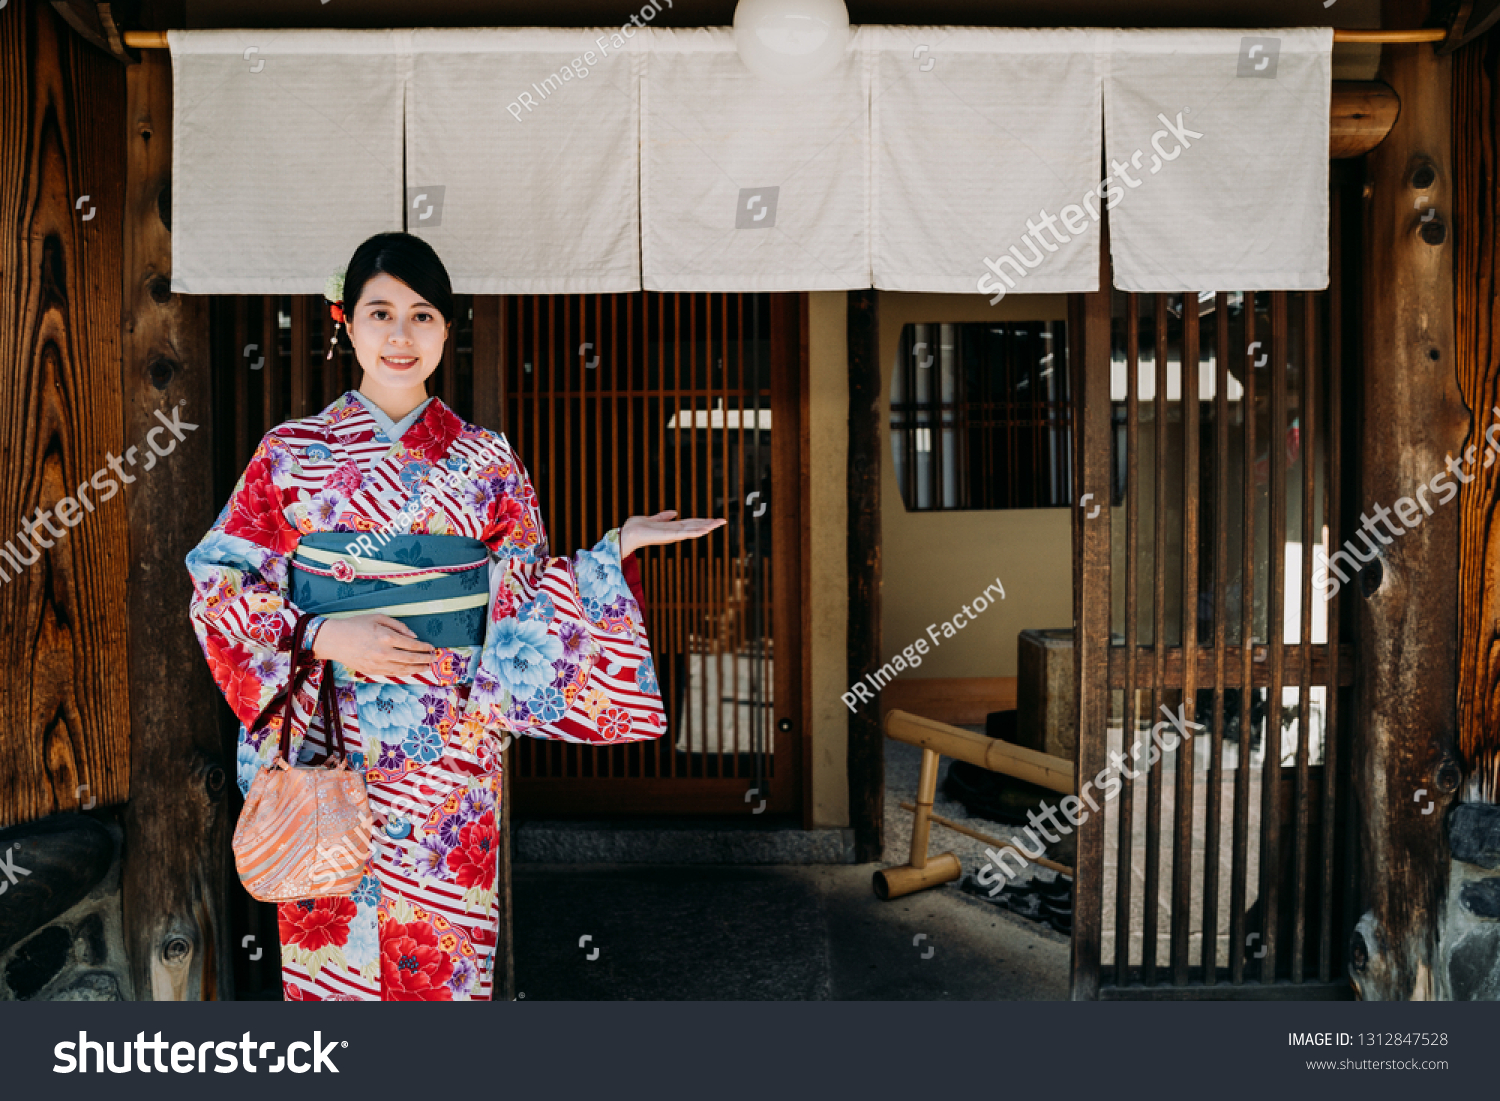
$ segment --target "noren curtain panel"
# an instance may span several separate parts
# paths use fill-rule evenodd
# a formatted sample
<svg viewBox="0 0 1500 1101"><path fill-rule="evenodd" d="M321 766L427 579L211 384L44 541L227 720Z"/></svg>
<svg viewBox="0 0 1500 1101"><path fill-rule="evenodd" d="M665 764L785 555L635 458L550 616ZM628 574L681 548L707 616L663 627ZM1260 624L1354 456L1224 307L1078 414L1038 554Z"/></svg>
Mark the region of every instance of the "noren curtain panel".
<svg viewBox="0 0 1500 1101"><path fill-rule="evenodd" d="M1138 291L1317 289L1327 285L1328 137L1332 36L1328 29L1140 30L871 26L856 28L842 65L810 85L771 86L744 69L728 28L498 28L385 31L170 31L174 70L173 290L189 293L315 293L368 234L402 228L431 240L450 268L456 291L471 293L614 293L640 289L747 292L859 288L1003 295L1097 290L1102 221L1108 219L1116 285Z"/></svg>

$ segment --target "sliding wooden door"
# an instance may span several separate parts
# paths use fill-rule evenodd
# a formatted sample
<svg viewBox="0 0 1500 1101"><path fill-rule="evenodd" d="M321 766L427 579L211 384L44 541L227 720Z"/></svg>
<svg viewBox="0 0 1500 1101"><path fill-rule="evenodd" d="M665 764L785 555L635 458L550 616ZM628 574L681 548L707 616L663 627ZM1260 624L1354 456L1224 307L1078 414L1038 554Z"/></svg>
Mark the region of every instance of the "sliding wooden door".
<svg viewBox="0 0 1500 1101"><path fill-rule="evenodd" d="M638 293L629 295L523 296L476 300L475 333L480 345L493 330L500 376L493 381L500 424L533 476L554 555L589 546L628 517L675 508L681 517L726 517L728 524L704 539L641 552L649 631L668 719L667 732L658 740L607 749L522 738L511 758L514 807L519 814L750 814L800 811L802 680L801 634L800 413L803 367L799 295ZM476 354L475 394L489 394L488 365Z"/></svg>

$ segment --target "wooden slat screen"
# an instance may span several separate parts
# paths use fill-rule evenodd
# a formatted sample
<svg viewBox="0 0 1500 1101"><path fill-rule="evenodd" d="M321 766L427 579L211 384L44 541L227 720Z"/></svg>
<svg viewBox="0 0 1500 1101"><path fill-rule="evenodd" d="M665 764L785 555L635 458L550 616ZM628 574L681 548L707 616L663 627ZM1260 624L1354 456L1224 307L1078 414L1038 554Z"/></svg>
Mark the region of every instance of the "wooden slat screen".
<svg viewBox="0 0 1500 1101"><path fill-rule="evenodd" d="M1093 882L1080 882L1075 959L1101 970L1074 974L1074 991L1086 997L1185 997L1221 984L1261 996L1321 996L1340 987L1348 893L1348 733L1338 721L1354 678L1354 656L1339 639L1340 594L1328 599L1313 585L1314 555L1339 548L1343 437L1339 283L1336 275L1328 291L1198 295L1110 293L1110 364L1088 360L1090 401L1108 384L1120 446L1079 455L1089 485L1114 464L1111 483L1125 486L1123 505L1101 531L1116 547L1109 581L1085 582L1084 602L1109 601L1112 645L1080 656L1085 713L1110 715L1104 730L1080 729L1084 761L1145 745L1164 708L1204 727L1124 786L1080 831L1079 869L1099 869ZM1101 536L1075 526L1087 550Z"/></svg>

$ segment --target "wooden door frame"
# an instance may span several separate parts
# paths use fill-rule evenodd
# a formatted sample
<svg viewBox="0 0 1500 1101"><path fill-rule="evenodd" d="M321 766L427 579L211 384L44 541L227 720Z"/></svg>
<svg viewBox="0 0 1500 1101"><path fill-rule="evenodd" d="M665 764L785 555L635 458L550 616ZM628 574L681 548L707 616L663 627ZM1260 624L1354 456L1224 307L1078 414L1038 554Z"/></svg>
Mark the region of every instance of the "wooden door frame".
<svg viewBox="0 0 1500 1101"><path fill-rule="evenodd" d="M1101 226L1099 290L1069 296L1069 355L1075 399L1073 431L1075 494L1105 503L1111 502L1111 278L1107 219ZM1106 664L1110 642L1111 590L1111 528L1107 506L1090 523L1076 506L1072 511L1074 634L1076 713L1080 731L1106 729L1110 702L1107 677L1089 675ZM1070 999L1098 1000L1100 988L1104 871L1104 815L1096 814L1080 823L1074 879L1074 913L1070 952ZM1103 739L1079 737L1074 790L1108 767L1107 748Z"/></svg>
<svg viewBox="0 0 1500 1101"><path fill-rule="evenodd" d="M847 651L846 683L857 684L880 668L881 662L881 486L884 407L879 349L878 292L872 288L847 291L848 428L846 564L847 584L846 646ZM846 759L850 824L855 836L855 860L863 864L882 859L884 799L884 744L879 708L863 707L847 718Z"/></svg>

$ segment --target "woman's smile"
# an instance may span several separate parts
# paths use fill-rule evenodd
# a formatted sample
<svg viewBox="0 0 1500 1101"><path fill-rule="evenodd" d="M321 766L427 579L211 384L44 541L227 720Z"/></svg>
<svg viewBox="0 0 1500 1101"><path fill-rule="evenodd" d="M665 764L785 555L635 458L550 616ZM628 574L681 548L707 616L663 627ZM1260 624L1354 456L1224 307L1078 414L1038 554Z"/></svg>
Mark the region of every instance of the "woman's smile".
<svg viewBox="0 0 1500 1101"><path fill-rule="evenodd" d="M384 365L396 370L407 370L415 366L418 362L418 357L410 355L389 354L382 355L381 360Z"/></svg>

